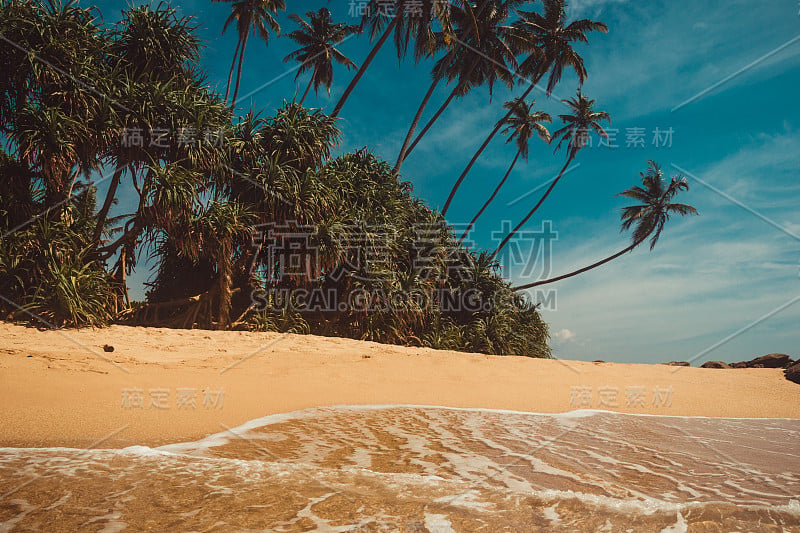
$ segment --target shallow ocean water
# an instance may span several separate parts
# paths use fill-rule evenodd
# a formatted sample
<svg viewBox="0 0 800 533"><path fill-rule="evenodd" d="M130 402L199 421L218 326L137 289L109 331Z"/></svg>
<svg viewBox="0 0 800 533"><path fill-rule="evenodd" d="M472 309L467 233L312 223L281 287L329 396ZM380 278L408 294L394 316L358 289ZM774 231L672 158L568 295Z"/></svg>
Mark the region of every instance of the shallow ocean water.
<svg viewBox="0 0 800 533"><path fill-rule="evenodd" d="M257 419L196 442L149 448L83 450L62 448L0 448L0 531L313 531L639 531L673 533L688 531L800 531L800 421L780 419L725 419L630 415L581 410L559 415L411 406L361 406L318 408Z"/></svg>

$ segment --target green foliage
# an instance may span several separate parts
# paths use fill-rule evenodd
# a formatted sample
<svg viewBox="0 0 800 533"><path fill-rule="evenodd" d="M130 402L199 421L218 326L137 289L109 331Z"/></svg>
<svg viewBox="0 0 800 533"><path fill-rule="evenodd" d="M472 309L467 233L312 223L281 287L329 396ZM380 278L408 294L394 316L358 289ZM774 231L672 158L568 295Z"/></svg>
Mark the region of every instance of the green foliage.
<svg viewBox="0 0 800 533"><path fill-rule="evenodd" d="M299 313L288 310L283 310L279 312L262 311L250 314L245 323L246 327L251 331L270 331L284 333L305 334L309 334L311 330L309 325Z"/></svg>
<svg viewBox="0 0 800 533"><path fill-rule="evenodd" d="M114 280L99 263L90 259L92 251L90 236L93 230L92 211L94 192L91 188L83 187L66 211L65 220L50 221L43 217L0 240L0 293L7 299L0 303L0 308L5 316L29 321L36 325L74 326L107 324L115 315L118 289Z"/></svg>
<svg viewBox="0 0 800 533"><path fill-rule="evenodd" d="M252 112L233 123L232 110L208 87L198 62L200 46L191 18L179 16L168 4L129 7L116 25L100 26L92 12L69 2L44 5L28 0L0 0L0 33L62 69L50 69L5 41L0 41L0 56L13 74L0 81L0 131L8 151L0 153L0 230L7 234L0 242L0 292L5 296L0 311L13 318L35 317L58 326L102 325L119 317L127 304L126 280L144 251L157 268L144 303L125 315L129 321L152 320L157 324L312 333L489 353L548 357L547 328L538 313L511 290L487 255L462 248L442 216L414 197L411 184L400 180L390 165L366 149L333 156L341 138L335 117L285 101L271 117ZM259 227L293 224L313 228L308 246L299 251L314 267L301 276L288 279L276 276L267 241L259 240ZM250 30L277 32L270 15L283 7L280 1L232 5L239 32L239 63ZM265 299L269 306L257 307L253 295L278 290L334 291L338 306L322 310L296 308L291 300ZM336 44L357 28L334 24L323 9L302 30L330 34L321 41ZM106 197L97 203L94 188L80 184L79 176L104 171L111 181ZM123 189L136 201L133 213L111 217L111 209ZM505 75L480 66L470 83L490 85ZM326 62L312 66L320 75L312 82L328 86L330 79ZM187 130L201 137L195 143L179 143L175 133ZM165 129L170 137L153 144L150 129ZM130 130L145 134L140 144L123 141ZM497 47L494 54L513 64L513 58ZM444 77L461 77L453 63ZM426 41L426 30L421 26L412 32ZM362 261L365 256L380 258L374 265ZM217 143L202 137L212 131ZM93 80L95 87L75 80Z"/></svg>

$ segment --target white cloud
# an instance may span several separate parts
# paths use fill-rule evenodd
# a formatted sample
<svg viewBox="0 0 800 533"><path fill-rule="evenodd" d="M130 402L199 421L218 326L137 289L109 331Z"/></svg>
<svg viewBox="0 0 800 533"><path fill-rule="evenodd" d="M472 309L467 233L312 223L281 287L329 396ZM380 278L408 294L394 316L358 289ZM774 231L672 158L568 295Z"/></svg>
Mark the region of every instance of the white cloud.
<svg viewBox="0 0 800 533"><path fill-rule="evenodd" d="M557 311L544 311L545 320L550 324L560 357L590 360L601 358L618 361L653 362L688 359L790 301L800 293L798 273L800 242L708 189L693 183L691 191L682 200L699 208L702 216L671 219L655 250L650 252L644 246L606 265L558 283L539 287L557 289ZM791 231L800 229L795 207L797 191L782 195L787 201L769 207L768 198L776 196L771 183L763 177L800 169L800 154L787 148L799 140L795 134L768 137L700 170L702 176L724 191L734 183L741 184L739 200L762 210ZM552 275L565 273L603 258L627 246L626 238L615 233L616 217L603 221L590 221L567 217L554 228L562 235L554 245ZM741 360L771 352L796 353L798 340L796 324L800 319L800 301L742 333L701 359ZM564 343L566 332L581 331L582 343Z"/></svg>
<svg viewBox="0 0 800 533"><path fill-rule="evenodd" d="M583 49L589 74L586 84L586 93L602 102L617 120L634 117L671 109L747 66L796 36L796 10L776 3L754 10L750 2L731 2L726 0L695 3L628 3L621 9L607 10L598 18L607 23L614 38L592 37L588 48ZM752 66L702 97L706 99L735 86L764 80L797 67L800 62L800 43L796 43ZM749 36L745 42L741 38L742 33ZM608 8L612 3L600 3ZM688 26L687 21L698 21ZM628 53L635 48L636 54Z"/></svg>
<svg viewBox="0 0 800 533"><path fill-rule="evenodd" d="M558 342L563 343L575 340L576 334L568 329L564 328L553 334L552 333L552 338Z"/></svg>

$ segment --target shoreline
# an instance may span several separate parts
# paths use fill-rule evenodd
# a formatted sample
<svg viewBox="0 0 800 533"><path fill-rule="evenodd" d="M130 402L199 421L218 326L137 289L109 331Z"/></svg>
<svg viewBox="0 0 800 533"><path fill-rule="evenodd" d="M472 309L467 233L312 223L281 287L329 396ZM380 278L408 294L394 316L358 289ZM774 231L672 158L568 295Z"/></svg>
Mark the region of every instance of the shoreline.
<svg viewBox="0 0 800 533"><path fill-rule="evenodd" d="M156 446L198 440L257 419L314 407L349 406L415 406L554 414L585 410L661 416L800 419L800 385L784 380L782 369L707 369L656 364L603 363L476 354L397 346L342 338L330 338L307 335L113 326L101 329L43 331L0 322L0 381L0 447L122 448L133 445ZM114 346L114 352L102 351L105 344Z"/></svg>

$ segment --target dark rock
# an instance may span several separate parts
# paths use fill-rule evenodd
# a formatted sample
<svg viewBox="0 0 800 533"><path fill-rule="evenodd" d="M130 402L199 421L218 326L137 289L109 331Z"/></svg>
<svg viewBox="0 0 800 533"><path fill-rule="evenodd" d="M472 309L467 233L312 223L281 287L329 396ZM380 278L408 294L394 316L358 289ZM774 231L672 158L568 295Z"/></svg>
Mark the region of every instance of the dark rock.
<svg viewBox="0 0 800 533"><path fill-rule="evenodd" d="M103 350L106 352L112 352L114 351L114 347L110 345L107 344L103 346Z"/></svg>
<svg viewBox="0 0 800 533"><path fill-rule="evenodd" d="M731 363L729 366L732 368L748 368L748 362L746 362L742 361L744 362L739 362Z"/></svg>
<svg viewBox="0 0 800 533"><path fill-rule="evenodd" d="M784 372L787 379L793 382L800 384L800 362L798 362L793 365L787 368Z"/></svg>
<svg viewBox="0 0 800 533"><path fill-rule="evenodd" d="M774 353L755 358L747 362L749 368L783 368L791 359L789 355L785 354ZM757 365L763 365L761 366L755 366Z"/></svg>
<svg viewBox="0 0 800 533"><path fill-rule="evenodd" d="M673 361L665 363L661 363L670 366L675 366L688 367L692 365L688 362L684 361Z"/></svg>
<svg viewBox="0 0 800 533"><path fill-rule="evenodd" d="M595 360L591 362L595 363L605 363L605 361L603 360Z"/></svg>
<svg viewBox="0 0 800 533"><path fill-rule="evenodd" d="M706 368L725 369L732 368L727 363L720 361L709 361L702 364L700 368Z"/></svg>

